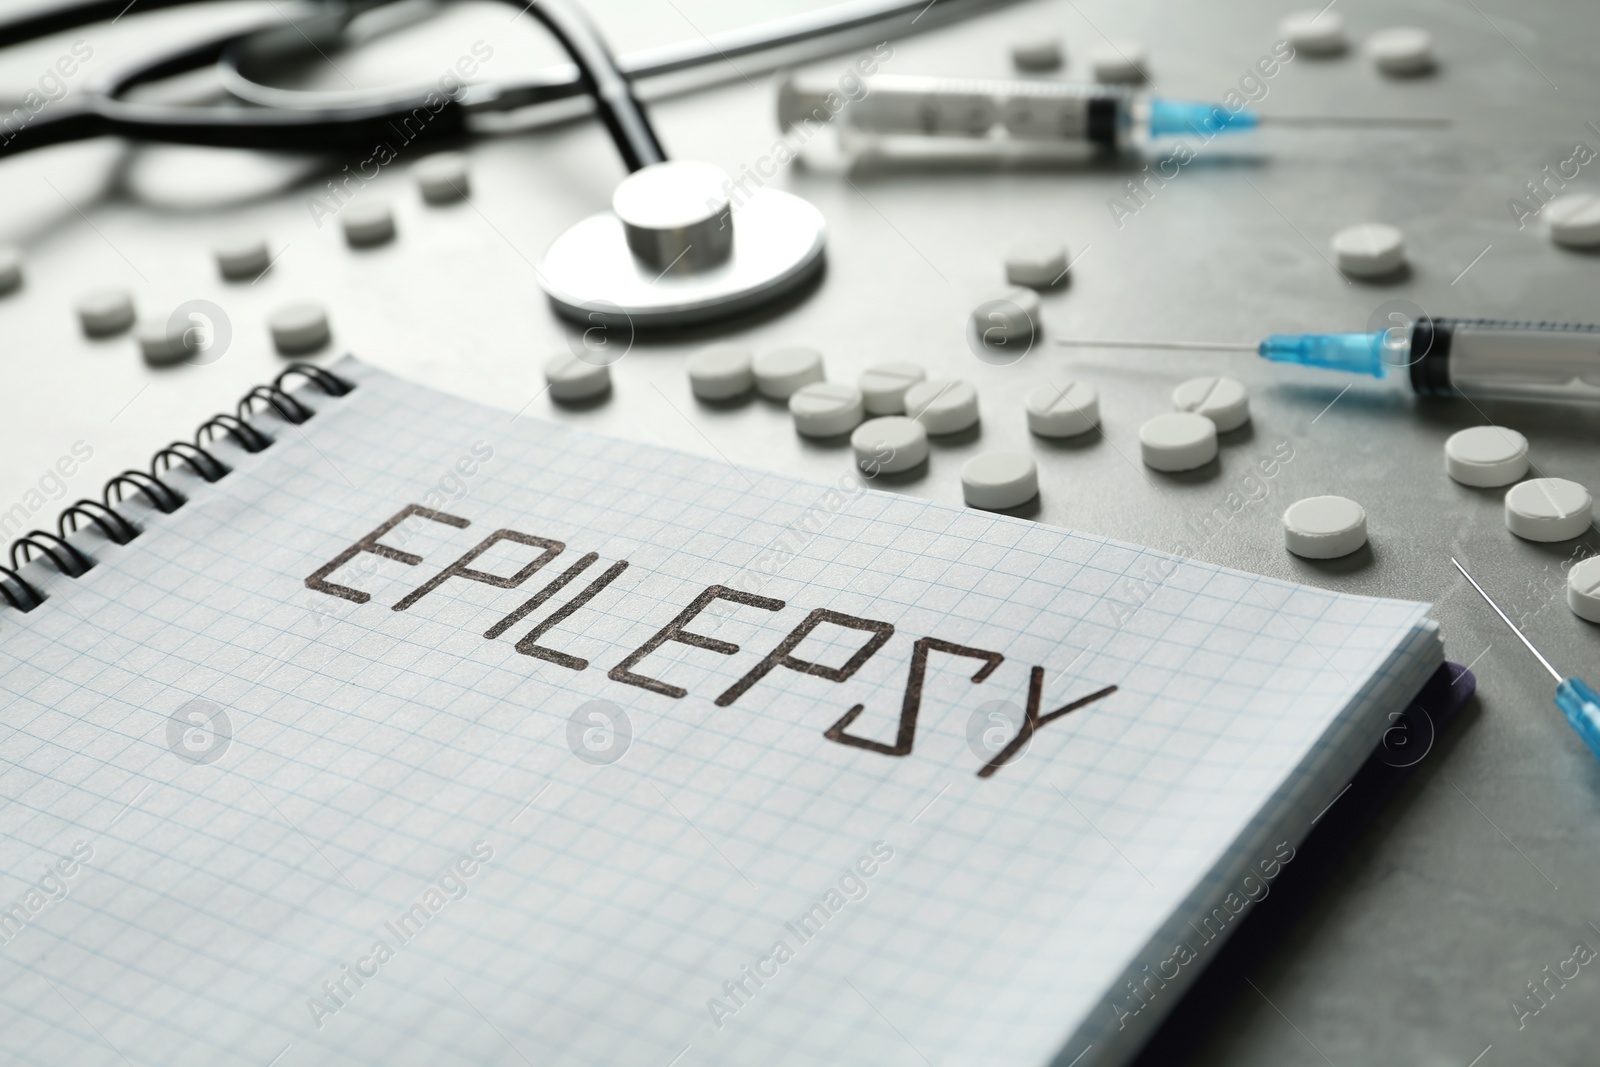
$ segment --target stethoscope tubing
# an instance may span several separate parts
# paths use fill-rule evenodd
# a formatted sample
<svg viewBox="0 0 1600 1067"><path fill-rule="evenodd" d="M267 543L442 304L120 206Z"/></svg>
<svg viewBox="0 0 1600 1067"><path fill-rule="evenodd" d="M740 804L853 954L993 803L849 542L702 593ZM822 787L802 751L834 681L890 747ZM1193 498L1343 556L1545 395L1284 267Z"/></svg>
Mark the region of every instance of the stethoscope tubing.
<svg viewBox="0 0 1600 1067"><path fill-rule="evenodd" d="M0 157L59 143L107 135L176 144L318 152L363 149L401 134L405 141L448 142L470 134L469 115L483 111L502 111L589 95L630 170L666 158L632 90L632 83L870 27L903 16L911 16L903 33L960 19L1011 0L848 0L825 9L612 59L589 21L570 4L541 0L527 5L578 62L550 67L515 83L470 85L451 97L430 89L385 90L356 94L281 90L248 79L240 69L252 40L283 27L281 16L184 46L128 66L86 87L78 100L55 103L0 144ZM214 63L226 90L253 106L174 105L123 99L129 89ZM114 17L127 3L86 0L0 25L0 43ZM397 125L421 108L430 116L428 123L403 135ZM140 0L140 11L198 0ZM347 14L381 5L369 1L326 10Z"/></svg>

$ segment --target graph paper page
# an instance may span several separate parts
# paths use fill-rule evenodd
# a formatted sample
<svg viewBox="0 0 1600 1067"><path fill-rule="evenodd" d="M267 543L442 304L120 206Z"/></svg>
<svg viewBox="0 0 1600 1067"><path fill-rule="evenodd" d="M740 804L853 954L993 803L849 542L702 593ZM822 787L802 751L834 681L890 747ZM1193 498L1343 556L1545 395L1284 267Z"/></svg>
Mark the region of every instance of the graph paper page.
<svg viewBox="0 0 1600 1067"><path fill-rule="evenodd" d="M304 396L317 415L300 427L262 417L275 445L255 455L219 448L234 472L214 484L176 477L190 501L171 516L140 512L143 534L127 546L88 542L99 565L78 580L46 576L47 601L33 612L0 611L0 1016L0 1060L60 1065L841 1065L1109 1063L1127 1052L1124 986L1180 919L1245 869L1268 882L1283 810L1313 813L1440 660L1424 606L1310 590L1016 519L873 491L848 474L827 487L583 433L453 399L348 360L335 369L358 384L347 397ZM1032 710L1039 722L1027 743L1000 761ZM713 586L723 589L673 632L670 625ZM372 535L411 504L425 508Z"/></svg>

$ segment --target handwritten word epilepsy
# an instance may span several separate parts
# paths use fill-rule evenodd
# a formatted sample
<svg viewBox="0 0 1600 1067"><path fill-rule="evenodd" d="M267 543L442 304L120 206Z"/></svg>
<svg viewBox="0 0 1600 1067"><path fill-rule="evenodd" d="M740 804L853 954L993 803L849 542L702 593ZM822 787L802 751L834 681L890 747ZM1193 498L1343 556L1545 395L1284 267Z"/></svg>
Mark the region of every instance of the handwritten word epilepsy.
<svg viewBox="0 0 1600 1067"><path fill-rule="evenodd" d="M843 684L896 635L894 624L816 607L740 679L714 699L716 706L729 707L779 668ZM451 580L467 580L505 589L517 588L567 550L566 543L501 527L391 605L393 611L407 610ZM674 642L731 657L741 650L737 644L690 631L687 627L717 599L773 613L785 610L786 601L711 584L656 633L607 671L608 679L676 699L687 696L687 689L640 672L645 660L664 645ZM913 747L929 657L935 653L980 661L971 683L982 684L1004 661L1003 654L925 636L914 639L898 728L892 744L846 732L865 709L858 702L823 732L827 740L893 757L909 756ZM424 557L384 543L383 539L412 516L460 529L470 526L469 519L410 503L305 579L307 589L362 604L372 599L368 592L328 580L334 573L359 556L369 554L409 566L421 565ZM516 640L515 651L577 672L589 668L589 661L545 644L546 635L579 612L629 568L629 561L620 559ZM1016 737L976 773L988 778L1023 749L1044 725L1114 694L1116 686L1106 687L1042 714L1045 668L1036 665L1031 672L1027 707ZM578 559L483 633L486 640L495 640L556 597L600 558L592 550ZM844 664L837 667L796 657L795 651L819 626L859 631L868 636ZM512 574L502 575L470 566L486 552L504 540L538 550L535 557Z"/></svg>

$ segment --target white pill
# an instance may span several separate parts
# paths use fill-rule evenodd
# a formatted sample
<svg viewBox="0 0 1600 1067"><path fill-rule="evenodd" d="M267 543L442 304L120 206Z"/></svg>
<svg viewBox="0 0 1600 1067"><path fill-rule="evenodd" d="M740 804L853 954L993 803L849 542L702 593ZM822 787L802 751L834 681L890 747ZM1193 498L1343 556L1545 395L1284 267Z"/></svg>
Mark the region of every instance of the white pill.
<svg viewBox="0 0 1600 1067"><path fill-rule="evenodd" d="M996 451L981 454L966 462L960 471L964 500L969 507L991 510L1007 509L1021 505L1039 495L1036 462L1025 453L1010 451Z"/></svg>
<svg viewBox="0 0 1600 1067"><path fill-rule="evenodd" d="M1063 63L1063 52L1059 41L1052 39L1021 42L1014 45L1011 50L1012 62L1016 69L1026 71L1049 71L1059 69Z"/></svg>
<svg viewBox="0 0 1600 1067"><path fill-rule="evenodd" d="M880 473L895 473L911 469L927 460L929 449L927 432L921 423L904 416L884 416L862 422L851 434L850 440L859 467L870 476Z"/></svg>
<svg viewBox="0 0 1600 1067"><path fill-rule="evenodd" d="M907 415L921 423L929 434L948 434L966 430L980 421L977 393L973 386L962 380L935 380L917 383L906 390L905 401Z"/></svg>
<svg viewBox="0 0 1600 1067"><path fill-rule="evenodd" d="M1393 273L1406 263L1403 233L1397 228L1386 224L1368 223L1354 225L1339 231L1331 238L1339 269L1348 274L1360 277L1379 277Z"/></svg>
<svg viewBox="0 0 1600 1067"><path fill-rule="evenodd" d="M268 325L275 345L280 353L293 354L311 351L321 347L328 342L330 335L329 323L325 310L318 304L311 302L296 302L276 309L268 318Z"/></svg>
<svg viewBox="0 0 1600 1067"><path fill-rule="evenodd" d="M1058 243L1039 240L1025 242L1015 245L1006 252L1005 267L1007 281L1015 286L1022 286L1035 289L1052 287L1066 276L1068 265L1067 250Z"/></svg>
<svg viewBox="0 0 1600 1067"><path fill-rule="evenodd" d="M906 361L887 361L871 365L861 376L858 382L863 397L866 414L875 415L902 414L905 410L905 393L911 386L925 380L926 372L920 365Z"/></svg>
<svg viewBox="0 0 1600 1067"><path fill-rule="evenodd" d="M1404 76L1424 73L1434 69L1435 61L1431 36L1423 29L1412 27L1395 27L1380 31L1366 41L1366 52L1380 70L1387 74Z"/></svg>
<svg viewBox="0 0 1600 1067"><path fill-rule="evenodd" d="M1290 552L1308 559L1332 559L1349 555L1367 543L1367 521L1364 509L1356 502L1340 496L1321 496L1299 500L1284 511L1282 519L1285 530L1286 546Z"/></svg>
<svg viewBox="0 0 1600 1067"><path fill-rule="evenodd" d="M441 152L420 160L413 169L413 174L419 185L424 200L430 203L445 203L464 198L469 193L469 174L466 156L456 152Z"/></svg>
<svg viewBox="0 0 1600 1067"><path fill-rule="evenodd" d="M0 293L8 292L21 284L22 278L22 257L21 250L14 246L0 246Z"/></svg>
<svg viewBox="0 0 1600 1067"><path fill-rule="evenodd" d="M226 241L217 245L214 249L220 272L227 279L257 278L270 264L270 253L266 240L255 237L245 237Z"/></svg>
<svg viewBox="0 0 1600 1067"><path fill-rule="evenodd" d="M601 395L610 388L611 382L608 365L592 364L569 352L556 354L547 360L543 369L552 399L559 401L581 401Z"/></svg>
<svg viewBox="0 0 1600 1067"><path fill-rule="evenodd" d="M1590 248L1600 245L1600 196L1589 194L1569 194L1555 198L1543 207L1543 215L1547 219L1551 238L1559 244L1577 248Z"/></svg>
<svg viewBox="0 0 1600 1067"><path fill-rule="evenodd" d="M1175 410L1203 415L1214 423L1218 432L1227 432L1238 428L1250 420L1248 391L1242 383L1228 377L1199 377L1185 381L1175 388L1171 398Z"/></svg>
<svg viewBox="0 0 1600 1067"><path fill-rule="evenodd" d="M1105 83L1140 83L1147 79L1148 60L1144 48L1135 42L1125 41L1111 41L1096 45L1091 52L1091 64L1095 81Z"/></svg>
<svg viewBox="0 0 1600 1067"><path fill-rule="evenodd" d="M1308 10L1291 13L1280 22L1279 31L1298 53L1303 53L1309 56L1327 56L1342 53L1349 46L1342 18L1337 14L1324 8L1320 10Z"/></svg>
<svg viewBox="0 0 1600 1067"><path fill-rule="evenodd" d="M1139 432L1142 460L1150 468L1165 472L1178 472L1196 469L1214 460L1218 454L1217 427L1211 420L1203 416L1187 412L1176 412L1157 416L1143 423Z"/></svg>
<svg viewBox="0 0 1600 1067"><path fill-rule="evenodd" d="M764 396L785 400L805 385L825 380L823 360L819 352L809 347L793 346L771 350L756 356L753 362L753 371L757 388Z"/></svg>
<svg viewBox="0 0 1600 1067"><path fill-rule="evenodd" d="M392 212L388 205L381 202L357 201L344 208L340 216L347 242L354 246L370 246L389 241L395 235L395 225Z"/></svg>
<svg viewBox="0 0 1600 1067"><path fill-rule="evenodd" d="M185 334L189 324L187 320L174 321L169 317L163 319L143 320L138 323L135 334L144 359L152 365L167 365L181 361L191 354L185 343Z"/></svg>
<svg viewBox="0 0 1600 1067"><path fill-rule="evenodd" d="M1524 476L1529 468L1527 439L1517 431L1498 426L1486 425L1462 430L1450 436L1445 443L1445 461L1448 475L1461 484L1477 487L1497 487L1511 484Z"/></svg>
<svg viewBox="0 0 1600 1067"><path fill-rule="evenodd" d="M715 344L696 351L687 359L687 371L692 392L699 398L707 400L724 400L743 395L754 387L753 357L749 350L733 344Z"/></svg>
<svg viewBox="0 0 1600 1067"><path fill-rule="evenodd" d="M797 431L803 435L815 437L829 437L848 433L861 423L865 414L862 393L856 387L843 383L815 382L802 387L789 398L789 409Z"/></svg>
<svg viewBox="0 0 1600 1067"><path fill-rule="evenodd" d="M1515 485L1505 495L1504 510L1506 527L1514 534L1528 540L1546 542L1567 540L1581 535L1591 526L1593 501L1590 493L1582 484L1559 478L1536 478Z"/></svg>
<svg viewBox="0 0 1600 1067"><path fill-rule="evenodd" d="M1067 380L1042 383L1031 390L1024 401L1030 431L1040 436L1050 438L1070 437L1087 432L1099 424L1098 394L1094 387L1084 382Z"/></svg>
<svg viewBox="0 0 1600 1067"><path fill-rule="evenodd" d="M971 316L972 325L979 338L985 342L1003 344L1009 341L1026 341L1034 336L1040 321L1040 297L1035 290L1021 286L1015 286L989 297L975 308Z"/></svg>
<svg viewBox="0 0 1600 1067"><path fill-rule="evenodd" d="M1587 621L1600 623L1600 556L1592 556L1574 565L1569 571L1567 581L1568 605L1574 613Z"/></svg>
<svg viewBox="0 0 1600 1067"><path fill-rule="evenodd" d="M86 294L78 303L77 310L84 331L91 336L105 336L122 332L134 323L135 313L131 295L125 290L105 287Z"/></svg>

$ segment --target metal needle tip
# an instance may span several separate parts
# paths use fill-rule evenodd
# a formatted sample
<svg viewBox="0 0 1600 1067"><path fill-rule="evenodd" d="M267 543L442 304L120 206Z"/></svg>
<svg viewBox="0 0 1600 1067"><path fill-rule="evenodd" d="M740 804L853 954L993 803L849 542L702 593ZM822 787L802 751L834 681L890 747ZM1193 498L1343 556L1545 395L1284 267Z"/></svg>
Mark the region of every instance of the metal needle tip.
<svg viewBox="0 0 1600 1067"><path fill-rule="evenodd" d="M1305 116L1261 115L1257 118L1260 124L1312 127L1320 126L1327 127L1371 128L1378 127L1403 128L1445 128L1453 124L1451 119L1431 117L1365 116Z"/></svg>
<svg viewBox="0 0 1600 1067"><path fill-rule="evenodd" d="M1055 344L1073 347L1094 347L1140 349L1156 349L1257 352L1259 347L1255 344L1241 343L1190 341L1156 341L1096 339L1056 339Z"/></svg>
<svg viewBox="0 0 1600 1067"><path fill-rule="evenodd" d="M1562 675L1558 672L1476 581L1454 557L1450 557L1451 561L1484 600L1506 624L1519 639L1557 681L1558 683L1564 680Z"/></svg>

